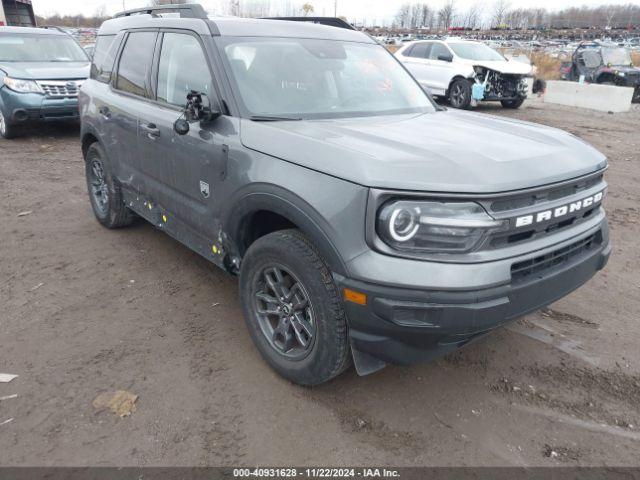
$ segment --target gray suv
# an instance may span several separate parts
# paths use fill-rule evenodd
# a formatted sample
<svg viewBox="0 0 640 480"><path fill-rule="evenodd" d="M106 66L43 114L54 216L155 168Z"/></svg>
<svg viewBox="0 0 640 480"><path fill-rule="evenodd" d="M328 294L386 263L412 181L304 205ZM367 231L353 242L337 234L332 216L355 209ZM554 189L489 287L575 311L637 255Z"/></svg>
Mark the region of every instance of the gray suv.
<svg viewBox="0 0 640 480"><path fill-rule="evenodd" d="M104 23L99 32L91 75L80 93L81 136L90 201L98 221L108 228L126 227L139 215L232 275L238 275L246 325L257 348L271 367L292 382L313 386L337 376L353 361L359 375L374 372L388 363L409 364L442 356L521 316L549 304L582 285L606 264L611 249L604 209L606 157L567 132L528 123L439 108L389 52L365 34L349 29L292 21L265 19L209 18L199 5L163 6L175 14L163 17L155 8L126 12Z"/></svg>

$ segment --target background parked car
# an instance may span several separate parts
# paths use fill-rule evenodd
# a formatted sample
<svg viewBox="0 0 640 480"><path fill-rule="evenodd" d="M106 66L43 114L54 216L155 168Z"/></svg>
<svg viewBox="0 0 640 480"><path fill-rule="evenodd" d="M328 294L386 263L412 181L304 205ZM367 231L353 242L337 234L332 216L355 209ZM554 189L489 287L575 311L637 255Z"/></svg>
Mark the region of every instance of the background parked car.
<svg viewBox="0 0 640 480"><path fill-rule="evenodd" d="M77 98L80 86L88 78L90 65L89 59L84 51L73 38L59 30L52 29L14 27L0 27L0 135L5 138L11 138L15 136L20 126L29 122L78 119Z"/></svg>
<svg viewBox="0 0 640 480"><path fill-rule="evenodd" d="M531 74L531 65L519 62L509 61L497 51L483 43L454 39L411 42L398 50L395 55L424 87L428 88L433 95L447 98L452 107L465 109L475 105L479 101L500 101L505 108L519 108L526 98L527 86L525 77Z"/></svg>

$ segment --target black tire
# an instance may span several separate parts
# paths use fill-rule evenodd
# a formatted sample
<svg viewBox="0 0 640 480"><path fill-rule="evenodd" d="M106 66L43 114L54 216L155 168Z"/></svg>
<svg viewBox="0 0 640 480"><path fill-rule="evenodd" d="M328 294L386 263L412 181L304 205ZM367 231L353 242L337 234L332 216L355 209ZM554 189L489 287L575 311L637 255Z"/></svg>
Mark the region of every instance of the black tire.
<svg viewBox="0 0 640 480"><path fill-rule="evenodd" d="M514 100L503 100L502 99L501 104L504 108L513 109L518 109L524 103L525 99L526 98L522 97L521 98Z"/></svg>
<svg viewBox="0 0 640 480"><path fill-rule="evenodd" d="M640 86L638 86L634 91L634 93L632 99L632 103L640 103Z"/></svg>
<svg viewBox="0 0 640 480"><path fill-rule="evenodd" d="M85 157L85 171L89 196L92 208L97 220L104 226L111 229L124 227L130 225L134 218L134 214L125 205L120 187L111 174L104 149L99 143L95 141L87 150Z"/></svg>
<svg viewBox="0 0 640 480"><path fill-rule="evenodd" d="M240 275L240 294L246 324L254 343L267 363L284 378L301 385L310 386L323 383L342 373L350 364L351 359L346 319L340 296L328 267L312 243L300 231L291 229L275 232L260 238L253 243L243 259ZM269 283L268 278L276 281L280 277L284 289L270 287L279 281ZM298 340L300 336L308 342L306 347ZM276 291L283 293L276 299ZM275 269L280 269L280 276L275 273ZM296 305L305 306L296 310ZM298 338L296 331L301 332Z"/></svg>
<svg viewBox="0 0 640 480"><path fill-rule="evenodd" d="M11 139L15 138L18 134L18 127L8 121L8 120L4 115L0 109L0 137L7 139Z"/></svg>
<svg viewBox="0 0 640 480"><path fill-rule="evenodd" d="M465 79L456 79L450 86L448 92L448 101L453 108L462 109L468 109L470 106L472 98L472 90L471 83Z"/></svg>

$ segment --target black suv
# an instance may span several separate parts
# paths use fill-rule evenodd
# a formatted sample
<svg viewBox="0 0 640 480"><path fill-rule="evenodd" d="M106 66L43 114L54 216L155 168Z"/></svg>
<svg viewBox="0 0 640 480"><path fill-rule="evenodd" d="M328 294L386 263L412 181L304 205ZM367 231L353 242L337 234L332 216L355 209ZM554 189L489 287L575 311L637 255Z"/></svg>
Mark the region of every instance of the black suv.
<svg viewBox="0 0 640 480"><path fill-rule="evenodd" d="M300 384L317 384L336 376L353 360L359 374L371 373L389 362L405 364L437 357L462 346L510 320L546 305L583 284L606 263L611 247L603 208L605 156L564 131L517 121L440 108L390 53L368 36L352 29L273 19L208 18L199 5L169 6L173 16L164 17L154 8L124 13L100 27L91 75L80 92L81 135L90 200L97 219L108 228L124 227L139 215L234 276L239 274L242 307L251 337L268 364L285 377Z"/></svg>

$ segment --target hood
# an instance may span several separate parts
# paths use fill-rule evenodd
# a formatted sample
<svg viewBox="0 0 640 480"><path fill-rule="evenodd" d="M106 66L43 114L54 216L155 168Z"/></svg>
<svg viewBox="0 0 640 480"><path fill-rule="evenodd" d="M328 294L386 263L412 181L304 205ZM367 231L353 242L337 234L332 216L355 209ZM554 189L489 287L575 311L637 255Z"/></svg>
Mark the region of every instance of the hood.
<svg viewBox="0 0 640 480"><path fill-rule="evenodd" d="M241 125L241 140L246 147L302 166L369 187L455 193L494 193L539 186L573 178L599 170L606 165L605 157L592 147L566 132L548 127L481 114L448 110L430 114L327 120L260 122L243 119Z"/></svg>
<svg viewBox="0 0 640 480"><path fill-rule="evenodd" d="M505 74L513 74L526 75L530 74L532 70L532 66L526 63L515 61L484 61L460 59L460 63L472 66L479 66Z"/></svg>
<svg viewBox="0 0 640 480"><path fill-rule="evenodd" d="M84 62L8 62L0 64L0 70L4 71L8 76L21 79L40 80L55 80L88 78L90 70L90 61Z"/></svg>

